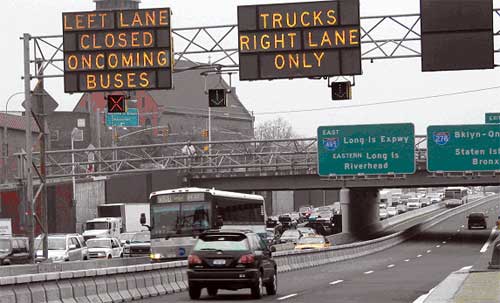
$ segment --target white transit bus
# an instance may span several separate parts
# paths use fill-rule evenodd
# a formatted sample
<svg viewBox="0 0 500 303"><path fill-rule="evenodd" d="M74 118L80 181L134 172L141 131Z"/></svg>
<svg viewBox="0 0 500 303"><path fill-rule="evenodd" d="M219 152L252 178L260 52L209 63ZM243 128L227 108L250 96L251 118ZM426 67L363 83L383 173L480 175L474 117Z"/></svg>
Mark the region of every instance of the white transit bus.
<svg viewBox="0 0 500 303"><path fill-rule="evenodd" d="M449 187L445 189L444 196L444 200L446 207L453 207L462 205L468 203L468 188L466 187Z"/></svg>
<svg viewBox="0 0 500 303"><path fill-rule="evenodd" d="M265 222L266 218L264 198L260 195L244 194L211 189L195 188L181 188L154 192L150 194L151 246L151 261L157 261L186 258L190 253L198 235L206 230L215 229L238 229L251 230L261 235L266 235ZM140 223L144 222L142 214Z"/></svg>

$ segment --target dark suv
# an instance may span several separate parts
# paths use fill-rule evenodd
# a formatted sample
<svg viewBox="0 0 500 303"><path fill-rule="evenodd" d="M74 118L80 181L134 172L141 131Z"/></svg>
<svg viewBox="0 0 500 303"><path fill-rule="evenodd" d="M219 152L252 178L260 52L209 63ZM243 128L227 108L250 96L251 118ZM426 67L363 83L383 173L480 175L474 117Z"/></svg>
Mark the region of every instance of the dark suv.
<svg viewBox="0 0 500 303"><path fill-rule="evenodd" d="M262 297L264 287L268 295L275 295L277 290L277 266L272 257L271 251L261 238L256 234L250 231L226 231L208 231L201 234L188 258L189 269L188 267L189 294L191 299L199 299L203 288L207 288L209 296L216 296L218 289L235 290L246 288L250 288L252 297L256 299Z"/></svg>
<svg viewBox="0 0 500 303"><path fill-rule="evenodd" d="M24 237L0 236L0 265L23 264L29 262L30 255L28 251L28 238Z"/></svg>
<svg viewBox="0 0 500 303"><path fill-rule="evenodd" d="M474 227L481 227L484 229L488 228L487 227L487 224L486 219L489 217L482 213L472 213L468 215L468 228L469 230L473 228Z"/></svg>

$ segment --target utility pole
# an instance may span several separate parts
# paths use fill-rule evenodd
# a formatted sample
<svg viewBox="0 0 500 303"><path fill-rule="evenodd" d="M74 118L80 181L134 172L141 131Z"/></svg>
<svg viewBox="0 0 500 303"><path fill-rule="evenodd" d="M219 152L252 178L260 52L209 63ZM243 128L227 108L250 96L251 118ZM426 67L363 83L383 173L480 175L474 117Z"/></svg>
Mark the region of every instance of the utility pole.
<svg viewBox="0 0 500 303"><path fill-rule="evenodd" d="M26 113L25 111L26 137L26 163L25 167L26 185L26 194L27 216L28 232L29 242L30 260L33 264L35 259L34 244L34 214L33 195L32 148L32 104L30 62L30 44L31 36L25 32L23 35L24 61L24 83L25 105Z"/></svg>

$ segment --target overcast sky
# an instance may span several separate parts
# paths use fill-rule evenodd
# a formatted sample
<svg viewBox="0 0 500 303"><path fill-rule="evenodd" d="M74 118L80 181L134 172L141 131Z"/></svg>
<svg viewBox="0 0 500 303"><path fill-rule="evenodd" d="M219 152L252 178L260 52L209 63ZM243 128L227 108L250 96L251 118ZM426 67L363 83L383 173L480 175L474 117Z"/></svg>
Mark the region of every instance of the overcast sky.
<svg viewBox="0 0 500 303"><path fill-rule="evenodd" d="M256 115L257 122L278 117L282 117L290 122L297 133L303 136L314 136L319 125L341 125L381 123L411 122L415 124L417 134L424 134L427 125L452 124L483 124L485 112L500 112L500 73L498 69L494 70L424 73L420 71L420 59L392 59L369 62L363 61L363 76L356 76L356 85L353 89L353 100L344 102L333 102L325 80L287 80L248 82L233 82L244 105ZM19 37L25 32L35 35L45 35L62 34L61 13L69 11L93 10L95 6L92 0L2 0L3 8L0 19L3 41L0 47L2 69L0 87L0 108L4 111L6 98L24 88L21 76L23 70L22 44ZM142 0L141 8L170 6L173 12L172 21L174 28L210 25L235 24L237 20L237 5L249 4L282 3L295 1L215 0L211 1L191 0ZM419 0L361 0L361 16L388 15L419 12ZM61 80L46 80L46 88L60 104L59 110L72 110L79 95L65 95ZM483 90L479 92L382 105L348 108L344 106L368 104L387 101L454 93L471 90ZM19 110L22 96L13 97L9 105L9 110ZM304 111L299 113L261 114L271 112L282 112L291 110ZM500 18L495 16L495 30L500 28ZM500 56L496 55L495 63L499 64ZM238 47L236 38L233 47ZM500 48L500 43L496 43L496 48Z"/></svg>

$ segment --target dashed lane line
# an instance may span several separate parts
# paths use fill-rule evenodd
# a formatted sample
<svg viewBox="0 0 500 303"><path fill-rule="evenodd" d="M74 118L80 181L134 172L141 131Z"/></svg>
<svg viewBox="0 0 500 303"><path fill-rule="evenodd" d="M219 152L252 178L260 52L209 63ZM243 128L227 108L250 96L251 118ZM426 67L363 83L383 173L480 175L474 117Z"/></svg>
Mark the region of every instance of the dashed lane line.
<svg viewBox="0 0 500 303"><path fill-rule="evenodd" d="M431 250L427 250L426 252L427 254L431 253Z"/></svg>
<svg viewBox="0 0 500 303"><path fill-rule="evenodd" d="M410 261L410 259L406 259L403 261L408 262Z"/></svg>
<svg viewBox="0 0 500 303"><path fill-rule="evenodd" d="M292 294L278 298L277 300L279 301L284 300L297 296L296 292L295 294Z"/></svg>
<svg viewBox="0 0 500 303"><path fill-rule="evenodd" d="M338 281L334 281L329 283L330 285L334 285L344 282L344 280L336 280Z"/></svg>
<svg viewBox="0 0 500 303"><path fill-rule="evenodd" d="M436 245L436 248L440 248L441 246L440 245Z"/></svg>
<svg viewBox="0 0 500 303"><path fill-rule="evenodd" d="M420 253L418 256L417 254L417 258L423 257L422 256Z"/></svg>
<svg viewBox="0 0 500 303"><path fill-rule="evenodd" d="M395 265L393 264L391 264L386 267L391 268L395 267Z"/></svg>
<svg viewBox="0 0 500 303"><path fill-rule="evenodd" d="M366 275L370 274L374 272L373 270L369 271L363 273Z"/></svg>

